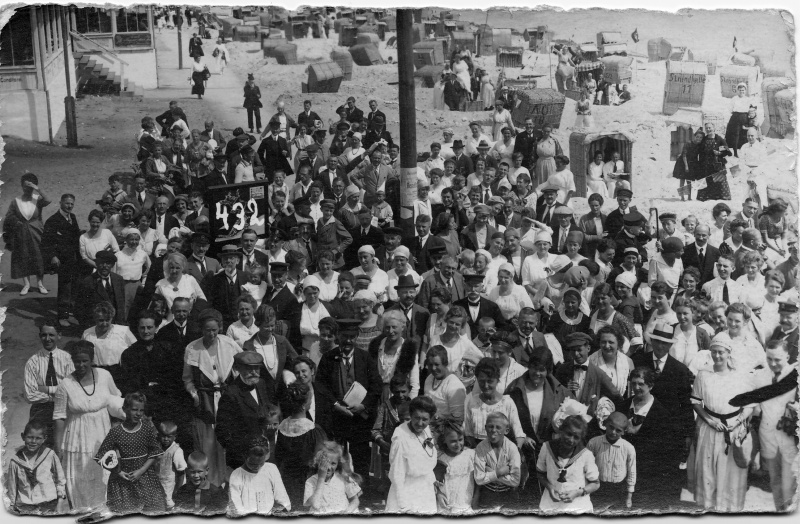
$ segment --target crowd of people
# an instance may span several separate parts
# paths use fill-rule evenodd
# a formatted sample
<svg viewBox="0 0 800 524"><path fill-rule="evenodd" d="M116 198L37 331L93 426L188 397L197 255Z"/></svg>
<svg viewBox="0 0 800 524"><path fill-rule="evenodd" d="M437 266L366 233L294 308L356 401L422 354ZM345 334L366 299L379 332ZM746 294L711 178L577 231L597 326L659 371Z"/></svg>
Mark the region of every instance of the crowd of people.
<svg viewBox="0 0 800 524"><path fill-rule="evenodd" d="M702 510L742 512L750 472L767 470L777 512L790 508L797 486L792 467L797 454L798 249L795 225L786 220L787 203L745 201L740 212L719 201L707 216L660 214L660 227L652 228L637 208L630 183L600 176L617 172L618 154L594 168L588 214L578 217L568 203L575 194L574 176L550 126L516 129L496 99L491 131L472 121L463 141L448 127L419 170L411 235L399 227L399 144L386 129L386 117L374 99L363 112L350 96L326 127L308 99L295 119L282 102L261 132L260 93L251 76L244 89L249 132L239 127L227 138L209 120L194 130L177 102L157 118L145 117L136 138L138 168L128 190L115 174L82 228L74 211L75 195L61 194L57 210L44 220L46 181L28 172L4 222L4 239L11 252L12 278L25 280L21 295L30 293L30 276L44 295L43 274L57 274L57 315L38 328L42 347L24 366L25 398L32 404L21 447L9 460L7 489L12 506L21 513L109 511L113 514L183 512L238 515L286 512L320 514L369 512L461 515L503 509L565 513L665 511L679 507L684 486ZM212 239L208 188L264 180L270 207L261 233L246 226L237 241L221 244ZM78 323L83 335L61 347L60 333ZM613 198L617 205L608 215L601 209Z"/></svg>

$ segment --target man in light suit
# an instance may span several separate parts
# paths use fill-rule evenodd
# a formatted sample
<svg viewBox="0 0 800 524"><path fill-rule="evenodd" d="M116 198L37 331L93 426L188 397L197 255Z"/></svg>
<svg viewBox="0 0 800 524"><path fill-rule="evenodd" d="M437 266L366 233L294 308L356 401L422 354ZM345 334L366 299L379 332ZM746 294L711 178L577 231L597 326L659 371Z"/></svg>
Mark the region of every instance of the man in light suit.
<svg viewBox="0 0 800 524"><path fill-rule="evenodd" d="M714 279L714 268L720 255L719 250L712 246L708 245L708 239L710 235L710 230L708 226L701 224L696 227L694 234L695 238L695 242L690 244L684 249L684 254L681 256L684 267L697 267L702 275L697 285L701 287L706 283Z"/></svg>
<svg viewBox="0 0 800 524"><path fill-rule="evenodd" d="M416 303L426 308L429 307L431 293L435 288L440 287L447 288L451 295L452 302L458 301L466 297L466 291L463 277L457 272L458 264L458 260L454 257L447 255L442 258L439 269L434 269L431 275L425 278L420 286L420 290L416 298Z"/></svg>
<svg viewBox="0 0 800 524"><path fill-rule="evenodd" d="M718 277L711 280L702 286L702 291L709 296L711 301L722 301L729 305L739 301L743 291L742 285L732 279L733 265L732 255L720 255L717 261L717 267Z"/></svg>

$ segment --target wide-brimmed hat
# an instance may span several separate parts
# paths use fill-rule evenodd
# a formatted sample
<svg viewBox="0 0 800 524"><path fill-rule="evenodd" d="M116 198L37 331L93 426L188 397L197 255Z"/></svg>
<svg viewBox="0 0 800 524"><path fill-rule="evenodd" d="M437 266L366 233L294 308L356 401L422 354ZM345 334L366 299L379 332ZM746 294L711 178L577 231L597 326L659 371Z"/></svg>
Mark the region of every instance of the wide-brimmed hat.
<svg viewBox="0 0 800 524"><path fill-rule="evenodd" d="M232 244L225 244L221 249L219 253L220 257L230 256L234 255L240 258L242 257L242 253L236 245Z"/></svg>
<svg viewBox="0 0 800 524"><path fill-rule="evenodd" d="M669 343L674 343L674 327L670 325L666 322L661 320L655 322L653 330L650 335L650 340L657 340Z"/></svg>
<svg viewBox="0 0 800 524"><path fill-rule="evenodd" d="M417 285L412 276L408 275L403 275L399 277L397 284L393 287L397 290L403 289L416 288Z"/></svg>
<svg viewBox="0 0 800 524"><path fill-rule="evenodd" d="M477 149L480 150L487 149L487 151L490 147L487 142L486 140L481 140L477 146Z"/></svg>
<svg viewBox="0 0 800 524"><path fill-rule="evenodd" d="M464 148L464 145L462 141L460 140L454 140L451 147L453 150L458 149Z"/></svg>

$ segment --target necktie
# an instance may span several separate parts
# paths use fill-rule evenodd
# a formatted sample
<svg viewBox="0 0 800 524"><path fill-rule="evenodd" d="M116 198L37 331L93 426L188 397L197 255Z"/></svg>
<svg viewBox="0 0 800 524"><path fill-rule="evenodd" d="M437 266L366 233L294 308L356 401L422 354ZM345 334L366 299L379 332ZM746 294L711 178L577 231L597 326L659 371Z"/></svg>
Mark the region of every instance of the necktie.
<svg viewBox="0 0 800 524"><path fill-rule="evenodd" d="M772 381L773 384L775 384L779 381L780 373L781 372L775 372ZM52 356L51 357L52 359Z"/></svg>
<svg viewBox="0 0 800 524"><path fill-rule="evenodd" d="M103 280L103 285L106 291L109 296L111 295L111 286L109 280L107 278Z"/></svg>
<svg viewBox="0 0 800 524"><path fill-rule="evenodd" d="M362 237L366 237L367 235L367 229L362 229Z"/></svg>
<svg viewBox="0 0 800 524"><path fill-rule="evenodd" d="M162 220L162 216L160 215L158 216L157 217L157 223L160 224L161 224Z"/></svg>
<svg viewBox="0 0 800 524"><path fill-rule="evenodd" d="M722 299L727 305L729 302L729 296L727 282L723 283L723 288Z"/></svg>
<svg viewBox="0 0 800 524"><path fill-rule="evenodd" d="M143 199L141 194L140 192L137 196L138 202L141 205L139 206L143 205Z"/></svg>
<svg viewBox="0 0 800 524"><path fill-rule="evenodd" d="M305 186L302 186L301 184L301 195L304 199L305 198L306 192Z"/></svg>
<svg viewBox="0 0 800 524"><path fill-rule="evenodd" d="M617 164L618 163L614 162L613 172L616 173L617 171Z"/></svg>
<svg viewBox="0 0 800 524"><path fill-rule="evenodd" d="M312 251L310 245L310 240L304 239L304 241L309 258L311 257Z"/></svg>
<svg viewBox="0 0 800 524"><path fill-rule="evenodd" d="M484 204L488 204L490 199L489 188L486 188L485 191L484 196L484 200L483 202Z"/></svg>
<svg viewBox="0 0 800 524"><path fill-rule="evenodd" d="M699 248L698 253L698 259L700 267L702 268L704 264L704 250L703 248Z"/></svg>
<svg viewBox="0 0 800 524"><path fill-rule="evenodd" d="M565 243L566 239L566 230L562 230L562 231L560 236L558 252L563 252L564 250Z"/></svg>
<svg viewBox="0 0 800 524"><path fill-rule="evenodd" d="M526 338L525 350L526 354L531 355L533 351L532 345L530 339L531 338Z"/></svg>
<svg viewBox="0 0 800 524"><path fill-rule="evenodd" d="M49 387L54 387L58 385L57 377L54 366L53 353L51 352L49 353L47 370L46 372L45 385Z"/></svg>
<svg viewBox="0 0 800 524"><path fill-rule="evenodd" d="M656 361L655 359L655 372L657 375L661 373L662 371L661 367L662 365L661 361L657 359Z"/></svg>
<svg viewBox="0 0 800 524"><path fill-rule="evenodd" d="M206 271L206 266L204 260L199 260L197 261L201 272L201 275L205 275Z"/></svg>

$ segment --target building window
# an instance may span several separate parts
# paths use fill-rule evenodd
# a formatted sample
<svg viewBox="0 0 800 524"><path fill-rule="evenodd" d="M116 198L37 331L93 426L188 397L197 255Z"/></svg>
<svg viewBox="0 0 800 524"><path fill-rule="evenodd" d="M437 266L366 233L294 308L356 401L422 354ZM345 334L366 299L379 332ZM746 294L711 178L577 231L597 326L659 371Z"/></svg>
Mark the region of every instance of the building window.
<svg viewBox="0 0 800 524"><path fill-rule="evenodd" d="M116 29L118 33L125 32L145 32L149 31L148 18L148 7L144 6L139 6L130 8L117 10L116 21L117 19L117 27Z"/></svg>
<svg viewBox="0 0 800 524"><path fill-rule="evenodd" d="M94 33L112 33L111 22L111 16L105 9L95 8L81 8L75 10L77 32L81 34Z"/></svg>
<svg viewBox="0 0 800 524"><path fill-rule="evenodd" d="M17 10L6 25L2 29L0 33L0 66L23 66L34 65L34 46L31 32L30 13L28 8L21 10Z"/></svg>

